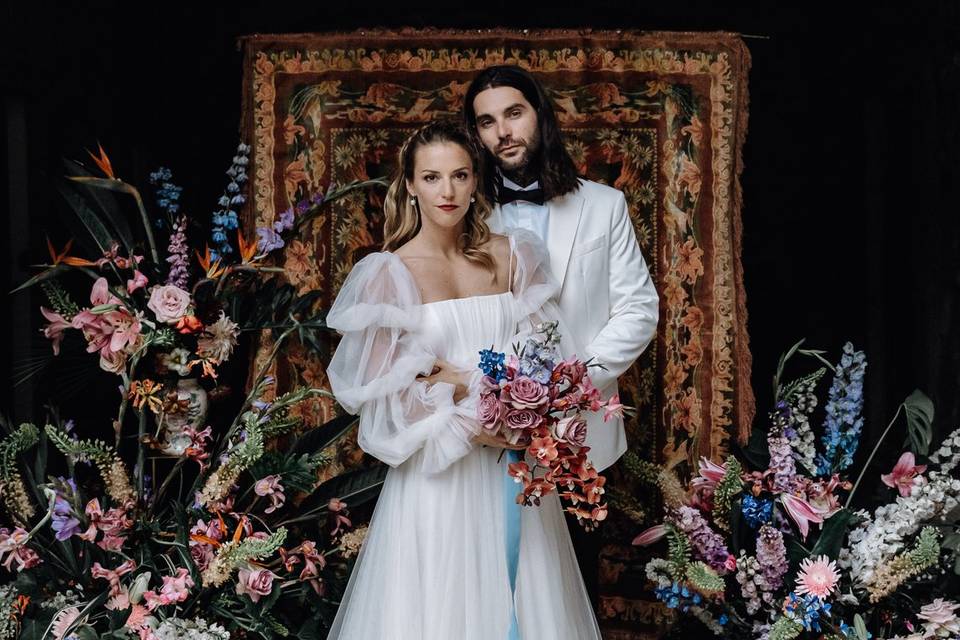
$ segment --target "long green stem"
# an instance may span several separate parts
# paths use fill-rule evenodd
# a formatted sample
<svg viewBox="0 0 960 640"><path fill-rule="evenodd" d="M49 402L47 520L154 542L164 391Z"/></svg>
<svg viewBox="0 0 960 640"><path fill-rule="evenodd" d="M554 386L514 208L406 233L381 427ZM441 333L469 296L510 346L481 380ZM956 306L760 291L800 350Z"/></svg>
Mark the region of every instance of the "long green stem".
<svg viewBox="0 0 960 640"><path fill-rule="evenodd" d="M142 409L137 411L138 417L137 459L137 464L135 472L138 496L141 500L144 498L145 480L145 463L146 445L143 438L146 434L147 412Z"/></svg>
<svg viewBox="0 0 960 640"><path fill-rule="evenodd" d="M863 466L859 475L849 495L845 504L845 508L849 507L856 491L868 468L881 444L896 421L905 405L901 403L898 408L896 413L877 442L866 462Z"/></svg>
<svg viewBox="0 0 960 640"><path fill-rule="evenodd" d="M154 238L150 221L142 200L138 191L131 187L131 194L134 198L137 204L141 216L144 229L151 253L152 258L155 264L160 264L159 256Z"/></svg>

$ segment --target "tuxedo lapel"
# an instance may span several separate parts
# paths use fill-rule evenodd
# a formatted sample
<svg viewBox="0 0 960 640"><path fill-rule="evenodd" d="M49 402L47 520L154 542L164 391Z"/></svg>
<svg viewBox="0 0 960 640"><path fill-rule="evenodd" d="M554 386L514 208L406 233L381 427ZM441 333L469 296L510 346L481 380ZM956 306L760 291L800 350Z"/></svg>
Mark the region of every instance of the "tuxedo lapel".
<svg viewBox="0 0 960 640"><path fill-rule="evenodd" d="M549 212L548 235L547 247L549 252L552 274L560 284L562 289L574 241L582 213L584 198L575 192L548 201Z"/></svg>

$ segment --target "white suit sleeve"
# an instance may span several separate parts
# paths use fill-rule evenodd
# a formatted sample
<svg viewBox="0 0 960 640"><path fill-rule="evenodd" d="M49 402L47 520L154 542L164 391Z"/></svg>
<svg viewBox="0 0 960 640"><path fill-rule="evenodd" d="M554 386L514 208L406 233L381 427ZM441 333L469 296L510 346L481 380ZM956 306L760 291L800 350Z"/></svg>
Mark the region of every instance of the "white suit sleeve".
<svg viewBox="0 0 960 640"><path fill-rule="evenodd" d="M652 279L639 247L624 196L620 193L612 216L610 234L609 286L610 304L609 321L586 348L586 356L594 358L607 369L591 368L591 377L598 388L603 388L615 380L627 370L647 347L655 335L659 317L659 298Z"/></svg>
<svg viewBox="0 0 960 640"><path fill-rule="evenodd" d="M473 448L472 438L481 430L475 416L480 378L479 368L472 378L468 395L458 403L453 401L454 385L444 383L428 384L416 378L430 373L437 358L423 344L417 335L422 309L416 284L400 258L390 253L375 253L364 258L353 267L327 316L327 325L343 335L326 371L331 388L339 403L350 413L360 415L358 444L366 452L394 467L422 450L421 470L430 473L442 471Z"/></svg>

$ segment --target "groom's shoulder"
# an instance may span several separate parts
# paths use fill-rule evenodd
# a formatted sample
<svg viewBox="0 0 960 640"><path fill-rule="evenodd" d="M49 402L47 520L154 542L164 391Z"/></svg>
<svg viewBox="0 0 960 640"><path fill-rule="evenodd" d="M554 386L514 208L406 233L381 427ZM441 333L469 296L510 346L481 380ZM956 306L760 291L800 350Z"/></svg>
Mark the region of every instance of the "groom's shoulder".
<svg viewBox="0 0 960 640"><path fill-rule="evenodd" d="M613 202L624 195L622 191L608 185L583 178L578 178L579 186L576 193L592 202L596 200Z"/></svg>

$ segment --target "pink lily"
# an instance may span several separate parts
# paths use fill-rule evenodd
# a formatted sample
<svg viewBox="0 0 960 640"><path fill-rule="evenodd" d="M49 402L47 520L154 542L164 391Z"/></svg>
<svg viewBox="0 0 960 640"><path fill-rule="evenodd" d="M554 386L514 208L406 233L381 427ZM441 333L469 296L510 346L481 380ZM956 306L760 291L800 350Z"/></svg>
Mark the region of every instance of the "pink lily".
<svg viewBox="0 0 960 640"><path fill-rule="evenodd" d="M148 281L145 275L138 270L134 270L134 277L127 280L127 291L131 294L135 291L146 286Z"/></svg>
<svg viewBox="0 0 960 640"><path fill-rule="evenodd" d="M819 511L814 509L807 501L792 494L785 493L781 495L780 499L787 512L797 525L800 531L803 540L807 537L809 530L809 522L821 524L824 520L823 514Z"/></svg>
<svg viewBox="0 0 960 640"><path fill-rule="evenodd" d="M43 332L46 338L51 339L54 355L59 355L60 348L60 344L63 338L63 331L73 325L59 314L42 306L40 308L42 314L50 324L43 328Z"/></svg>
<svg viewBox="0 0 960 640"><path fill-rule="evenodd" d="M631 544L635 546L648 546L655 543L664 537L667 533L667 529L665 525L661 524L649 528L634 538Z"/></svg>
<svg viewBox="0 0 960 640"><path fill-rule="evenodd" d="M898 490L900 495L907 498L911 495L914 485L914 478L923 473L927 469L926 465L915 465L915 458L913 452L903 452L890 474L882 474L881 479L883 483L890 487Z"/></svg>
<svg viewBox="0 0 960 640"><path fill-rule="evenodd" d="M722 466L717 464L704 457L700 457L699 471L699 475L692 480L692 486L696 488L704 488L713 489L722 479L726 472L725 462Z"/></svg>

